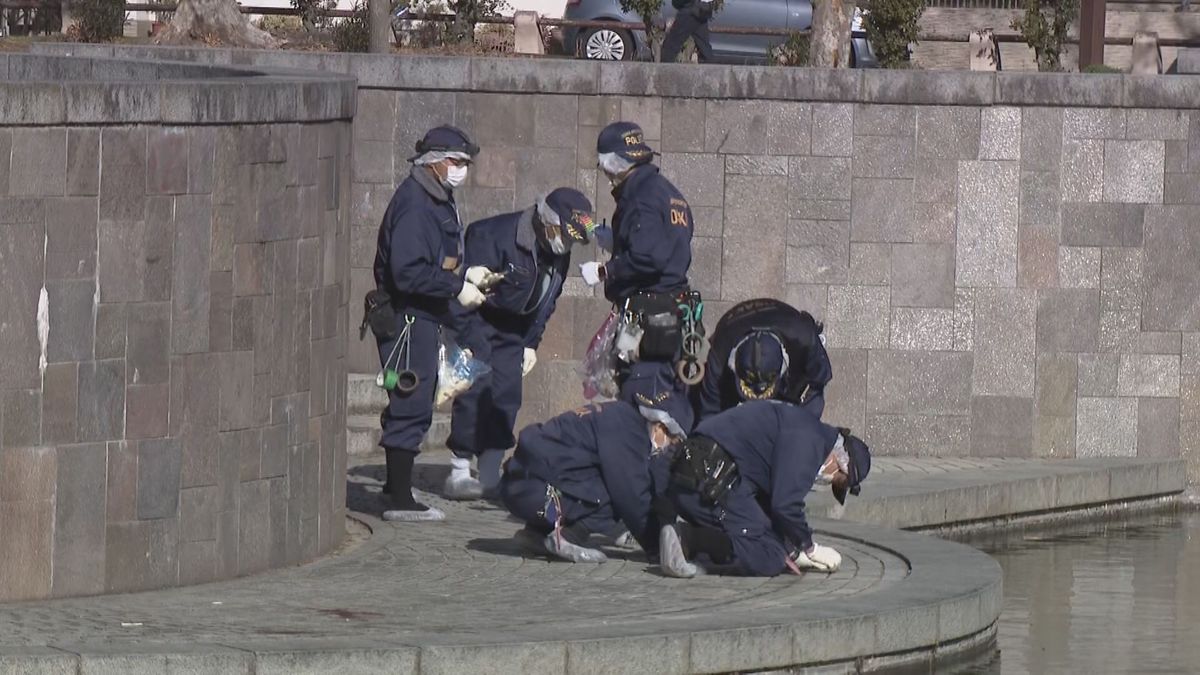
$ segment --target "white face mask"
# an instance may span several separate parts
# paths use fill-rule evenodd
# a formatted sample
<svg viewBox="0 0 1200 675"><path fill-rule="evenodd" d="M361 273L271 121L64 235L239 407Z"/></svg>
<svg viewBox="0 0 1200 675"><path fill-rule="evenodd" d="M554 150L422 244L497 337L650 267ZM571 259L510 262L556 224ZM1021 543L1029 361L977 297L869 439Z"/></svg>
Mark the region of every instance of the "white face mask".
<svg viewBox="0 0 1200 675"><path fill-rule="evenodd" d="M468 172L468 168L464 166L448 166L445 182L448 187L453 188L460 186L466 179Z"/></svg>
<svg viewBox="0 0 1200 675"><path fill-rule="evenodd" d="M548 245L551 252L555 255L564 255L567 251L567 247L564 241L560 237L548 238Z"/></svg>

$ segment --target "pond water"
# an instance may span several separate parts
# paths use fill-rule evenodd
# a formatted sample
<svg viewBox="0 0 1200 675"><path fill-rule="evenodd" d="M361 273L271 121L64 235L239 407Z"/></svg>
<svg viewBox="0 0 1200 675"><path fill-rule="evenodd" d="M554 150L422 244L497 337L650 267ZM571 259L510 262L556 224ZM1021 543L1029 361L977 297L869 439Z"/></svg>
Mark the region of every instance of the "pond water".
<svg viewBox="0 0 1200 675"><path fill-rule="evenodd" d="M1001 539L975 539L969 542L994 556L1003 567L1005 600L998 628L999 655L988 664L960 672L982 675L1081 673L1089 675L1171 673L1200 673L1200 512L1185 512L1080 526L1071 529L1013 534Z"/></svg>

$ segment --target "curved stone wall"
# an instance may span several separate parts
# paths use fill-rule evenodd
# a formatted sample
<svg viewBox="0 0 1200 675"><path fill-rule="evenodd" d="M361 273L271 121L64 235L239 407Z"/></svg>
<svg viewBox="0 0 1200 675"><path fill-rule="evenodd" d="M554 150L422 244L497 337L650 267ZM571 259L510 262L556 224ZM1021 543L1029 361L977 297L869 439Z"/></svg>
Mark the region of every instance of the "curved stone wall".
<svg viewBox="0 0 1200 675"><path fill-rule="evenodd" d="M351 127L355 104L353 79L148 62L30 55L0 56L0 322L0 601L141 590L227 578L313 558L339 544L344 530L345 405Z"/></svg>
<svg viewBox="0 0 1200 675"><path fill-rule="evenodd" d="M360 86L355 124L351 263L355 298L368 287L376 229L415 139L429 126L450 120L474 132L484 149L460 197L465 218L473 218L525 206L540 192L565 183L590 194L604 218L613 210L608 188L595 169L594 141L601 126L618 118L641 122L668 175L690 200L697 221L692 280L706 297L709 325L738 300L765 294L809 309L826 323L835 376L828 392L827 418L862 431L879 453L901 455L1084 457L1122 455L1186 457L1192 482L1200 478L1200 270L1200 77L806 69L590 62L558 59L474 58L115 48L143 59L172 58L332 71L355 75ZM527 377L522 423L546 418L581 399L575 367L608 306L575 278L545 335L537 368ZM373 374L378 361L369 343L351 342L351 371Z"/></svg>

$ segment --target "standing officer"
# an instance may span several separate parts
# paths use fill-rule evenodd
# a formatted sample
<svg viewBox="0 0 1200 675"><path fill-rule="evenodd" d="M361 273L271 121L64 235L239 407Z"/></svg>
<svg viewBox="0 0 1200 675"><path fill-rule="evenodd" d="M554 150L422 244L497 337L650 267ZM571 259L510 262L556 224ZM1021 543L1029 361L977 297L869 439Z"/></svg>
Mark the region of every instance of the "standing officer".
<svg viewBox="0 0 1200 675"><path fill-rule="evenodd" d="M659 168L651 163L653 151L645 142L642 129L632 122L615 122L601 130L597 143L598 165L610 181L616 206L612 221L612 257L607 263L588 262L581 266L584 278L590 285L603 280L606 298L616 305L617 310L637 317L641 333L637 362L618 375L622 399L630 401L634 392L651 392L657 384L673 382L675 378L674 363L679 355L681 342L679 306L689 292L688 276L692 255L693 218L688 204L676 187L660 174Z"/></svg>
<svg viewBox="0 0 1200 675"><path fill-rule="evenodd" d="M700 62L710 62L713 58L708 22L714 14L713 0L671 0L677 13L662 45L660 62L674 63L688 37L692 37Z"/></svg>
<svg viewBox="0 0 1200 675"><path fill-rule="evenodd" d="M789 570L837 571L842 557L834 549L815 543L805 516L805 499L815 483L831 485L835 498L842 504L848 492L856 494L870 469L870 454L866 445L846 429L838 429L822 423L801 407L777 401L750 401L702 421L675 454L667 495L687 523L663 526L660 536L660 551L663 573L678 577L691 577L703 572L693 561L702 553L715 565L731 565L737 573L749 576L775 576Z"/></svg>
<svg viewBox="0 0 1200 675"><path fill-rule="evenodd" d="M586 244L595 225L591 204L583 194L572 188L558 188L525 210L479 221L468 226L465 239L466 280L488 289L488 298L477 312L465 312L460 342L492 368L471 389L454 400L451 433L446 445L453 451L452 470L444 486L447 497L472 500L497 489L504 452L514 444L513 430L522 398L522 379L536 365L536 352L568 273L572 243ZM470 457L478 457L479 480L470 477Z"/></svg>
<svg viewBox="0 0 1200 675"><path fill-rule="evenodd" d="M768 298L758 298L738 303L721 318L713 332L704 377L700 385L692 390L697 422L749 400L774 399L802 405L819 418L824 408L823 388L832 380L831 364L823 343L823 327L807 312L798 310L783 302Z"/></svg>
<svg viewBox="0 0 1200 675"><path fill-rule="evenodd" d="M469 165L480 150L464 131L449 125L431 129L417 144L410 175L400 184L389 204L379 230L374 272L377 289L389 297L380 308L394 312L391 331L376 335L383 370L401 371L406 384L388 389L389 403L381 415L382 436L379 444L385 448L391 508L383 513L384 520L407 521L443 520L443 512L415 501L411 492L412 469L421 442L432 422L437 375L440 326L455 324L454 304L467 309L478 307L486 297L476 285L462 279L463 233L452 191L465 181Z"/></svg>
<svg viewBox="0 0 1200 675"><path fill-rule="evenodd" d="M515 537L526 549L576 562L602 562L607 558L601 551L586 546L588 536L593 533L608 534L619 520L651 557L658 553L659 522L654 514L654 500L664 489L666 470L652 471L652 465L666 459L664 453L672 444L684 439L691 422L691 408L679 390L636 395L636 404L620 401L591 404L522 430L514 455L506 464L499 492L508 511L527 524Z"/></svg>

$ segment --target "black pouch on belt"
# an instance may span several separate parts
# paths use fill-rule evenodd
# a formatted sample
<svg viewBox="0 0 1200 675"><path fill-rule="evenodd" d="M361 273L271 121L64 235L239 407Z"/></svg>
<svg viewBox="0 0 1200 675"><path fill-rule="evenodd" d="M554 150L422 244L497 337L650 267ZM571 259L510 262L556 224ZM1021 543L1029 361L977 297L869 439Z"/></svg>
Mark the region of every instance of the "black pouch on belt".
<svg viewBox="0 0 1200 675"><path fill-rule="evenodd" d="M670 361L676 358L682 339L678 304L673 296L666 294L655 294L634 297L630 303L630 309L638 313L643 334L639 346L639 358L644 361Z"/></svg>
<svg viewBox="0 0 1200 675"><path fill-rule="evenodd" d="M389 340L396 337L396 314L389 295L385 290L377 289L368 292L364 297L364 317L360 329L360 340L364 338L368 326L378 340Z"/></svg>
<svg viewBox="0 0 1200 675"><path fill-rule="evenodd" d="M693 436L684 441L680 446L672 466L672 481L683 488L697 492L705 499L713 503L722 503L729 490L737 483L738 478L737 467L731 456L718 444L711 439L701 436Z"/></svg>

